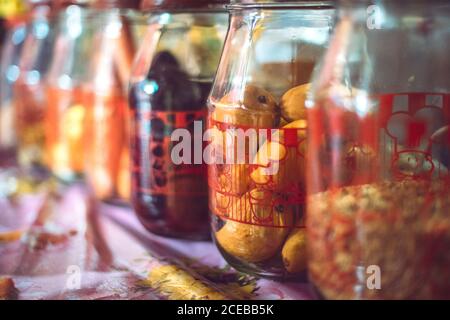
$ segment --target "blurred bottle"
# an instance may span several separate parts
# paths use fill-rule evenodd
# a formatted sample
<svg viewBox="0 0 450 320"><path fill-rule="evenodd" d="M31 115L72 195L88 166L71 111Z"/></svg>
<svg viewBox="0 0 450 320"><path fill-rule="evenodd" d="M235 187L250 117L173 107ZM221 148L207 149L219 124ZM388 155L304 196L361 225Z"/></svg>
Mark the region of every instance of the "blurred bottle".
<svg viewBox="0 0 450 320"><path fill-rule="evenodd" d="M55 38L54 27L56 7L50 0L29 0L28 3L31 9L29 20L27 27L27 34L24 42L19 64L19 76L15 83L13 93L15 96L15 124L17 128L18 150L18 161L20 166L28 170L31 169L40 169L44 168L44 155L43 151L44 139L44 127L43 122L46 104L46 99L44 85L44 78L49 68L52 56L52 50Z"/></svg>
<svg viewBox="0 0 450 320"><path fill-rule="evenodd" d="M307 209L306 218L308 265L308 275L313 285L325 299L372 299L377 300L426 299L450 299L450 58L449 54L450 32L450 4L449 0L378 1L374 7L371 0L343 0L338 3L337 23L321 65L315 73L307 103L308 129L307 150ZM375 13L372 18L367 16L370 7Z"/></svg>
<svg viewBox="0 0 450 320"><path fill-rule="evenodd" d="M151 0L142 2L142 9L150 13L146 36L134 62L129 95L131 127L132 199L134 208L141 222L149 231L160 235L195 240L201 240L209 238L207 166L197 163L192 154L188 155L189 163L179 163L175 164L171 155L176 143L170 140L172 133L179 129L189 133L198 142L202 140L201 133L195 131L195 121L205 121L207 112L206 103L218 64L228 24L228 13L223 9L227 1L218 0L210 1L158 1Z"/></svg>
<svg viewBox="0 0 450 320"><path fill-rule="evenodd" d="M14 102L13 87L20 74L19 63L20 56L22 51L27 30L26 25L26 16L5 20L6 29L1 54L0 68L1 72L0 77L0 168L5 168L13 166L15 161L16 147L16 130L14 124Z"/></svg>
<svg viewBox="0 0 450 320"><path fill-rule="evenodd" d="M86 116L86 111L82 96L82 86L85 80L89 65L86 61L90 58L88 54L91 47L91 39L92 29L90 28L91 12L87 9L81 6L85 1L74 1L63 2L58 13L55 26L55 38L51 62L45 84L47 105L45 112L45 160L51 172L60 179L66 182L74 181L82 175L84 166L83 124Z"/></svg>
<svg viewBox="0 0 450 320"><path fill-rule="evenodd" d="M104 1L100 0L93 3L95 18L93 23L94 31L93 35L96 46L92 48L88 79L84 88L84 95L86 108L85 137L86 174L88 181L98 199L122 203L129 200L130 191L129 156L128 142L129 138L128 118L127 89L131 66L140 32L146 26L143 16L133 9L138 9L139 1Z"/></svg>

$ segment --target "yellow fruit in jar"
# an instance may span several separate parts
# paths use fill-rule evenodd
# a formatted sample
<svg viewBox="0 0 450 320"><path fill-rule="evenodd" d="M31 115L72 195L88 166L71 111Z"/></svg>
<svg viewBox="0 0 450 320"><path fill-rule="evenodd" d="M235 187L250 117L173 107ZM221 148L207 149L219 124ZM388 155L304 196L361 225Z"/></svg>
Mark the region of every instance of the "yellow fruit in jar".
<svg viewBox="0 0 450 320"><path fill-rule="evenodd" d="M215 109L212 113L212 119L219 122L229 124L231 129L240 128L244 130L248 128L272 128L279 120L279 113L278 106L274 97L267 91L263 89L249 84L245 89L243 101L241 101L237 95L237 91L233 91L223 97L219 102L215 104ZM217 126L213 126L212 131L214 148L216 157L221 157L224 163L223 168L223 173L220 173L219 179L226 182L225 190L235 195L241 195L247 191L249 180L248 164L238 163L238 156L249 154L250 137L246 136L244 142L244 150L238 150L238 139L231 131L220 130ZM248 163L248 159L241 159L243 162Z"/></svg>
<svg viewBox="0 0 450 320"><path fill-rule="evenodd" d="M213 120L229 124L254 128L271 128L279 123L279 109L275 98L271 93L261 88L251 85L249 85L245 88L243 100L239 95L239 91L233 91L224 96L219 102L215 103L215 109L212 114Z"/></svg>
<svg viewBox="0 0 450 320"><path fill-rule="evenodd" d="M287 227L291 225L293 220L293 211L289 206L283 205L273 205L274 196L269 193L256 189L254 189L235 201L232 202L228 212L228 217L234 220L227 220L225 224L215 235L217 241L221 248L234 257L251 263L257 263L269 259L278 253L289 231Z"/></svg>
<svg viewBox="0 0 450 320"><path fill-rule="evenodd" d="M236 198L224 193L219 191L211 190L210 193L209 197L210 203L210 209L213 214L221 216L227 214L227 211L229 207L230 207L233 200L231 199ZM236 197L237 201L239 198Z"/></svg>
<svg viewBox="0 0 450 320"><path fill-rule="evenodd" d="M281 128L289 124L290 123L283 118L280 119L279 127Z"/></svg>
<svg viewBox="0 0 450 320"><path fill-rule="evenodd" d="M250 173L251 180L259 185L268 185L268 187L280 190L294 184L304 186L305 174L306 133L307 120L298 120L288 124L280 130L276 131L271 140L266 142L258 151L253 162L258 167ZM285 129L297 129L297 144L296 148L288 148L285 144Z"/></svg>
<svg viewBox="0 0 450 320"><path fill-rule="evenodd" d="M244 164L232 164L228 165L225 165L223 170L219 177L219 182L220 188L228 193L239 196L246 192L248 188L249 182L248 170L248 166Z"/></svg>
<svg viewBox="0 0 450 320"><path fill-rule="evenodd" d="M114 186L115 182L108 169L109 168L97 166L92 170L90 178L90 184L94 191L96 198L104 200L109 198L114 192Z"/></svg>
<svg viewBox="0 0 450 320"><path fill-rule="evenodd" d="M249 182L248 165L244 163L237 164L233 163L227 163L227 160L230 154L226 154L227 150L231 150L231 153L234 153L236 149L231 144L231 148L227 147L224 141L226 133L220 131L217 127L212 127L212 142L214 150L213 158L215 158L213 162L215 165L213 174L217 180L217 186L218 190L236 195L241 195L247 191ZM231 156L236 157L236 155L231 154Z"/></svg>
<svg viewBox="0 0 450 320"><path fill-rule="evenodd" d="M67 110L62 121L63 125L62 127L64 131L64 135L69 139L78 140L82 138L83 130L83 123L85 116L86 110L84 106L80 104L76 104L67 109Z"/></svg>
<svg viewBox="0 0 450 320"><path fill-rule="evenodd" d="M307 94L310 88L310 83L300 85L290 89L282 96L280 105L281 113L282 118L289 122L302 119L305 120L306 118L306 110L305 103L307 96Z"/></svg>
<svg viewBox="0 0 450 320"><path fill-rule="evenodd" d="M306 229L302 228L293 231L288 237L283 247L282 252L282 257L283 263L287 271L291 273L297 273L302 272L306 270L307 263L306 240Z"/></svg>
<svg viewBox="0 0 450 320"><path fill-rule="evenodd" d="M121 153L118 176L117 181L117 192L120 198L124 200L130 200L131 186L130 163L130 156L128 148L124 148Z"/></svg>

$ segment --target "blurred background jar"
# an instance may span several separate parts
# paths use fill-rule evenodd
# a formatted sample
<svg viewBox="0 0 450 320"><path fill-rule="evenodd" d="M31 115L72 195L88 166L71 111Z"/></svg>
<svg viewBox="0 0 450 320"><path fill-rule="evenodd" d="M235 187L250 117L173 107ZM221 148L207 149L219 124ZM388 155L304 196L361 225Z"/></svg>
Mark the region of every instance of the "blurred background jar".
<svg viewBox="0 0 450 320"><path fill-rule="evenodd" d="M91 26L90 11L84 7L85 1L63 1L58 4L60 6L54 30L55 38L49 69L45 81L46 106L44 111L45 137L45 163L53 175L65 182L69 182L81 177L84 169L84 151L83 128L86 116L86 108L82 96L82 86L86 79L89 66L90 52L93 43L91 39L92 30Z"/></svg>
<svg viewBox="0 0 450 320"><path fill-rule="evenodd" d="M143 1L142 10L151 12L147 32L134 64L131 80L130 92L132 195L133 206L140 220L147 229L159 235L192 239L207 239L210 235L208 220L208 202L206 166L192 162L194 151L188 161L179 164L171 158L172 149L175 143L171 141L171 135L175 129L187 129L193 139L201 143L203 131L194 133L194 122L206 120L206 100L210 90L219 59L228 23L228 15L224 9L225 1L167 1Z"/></svg>
<svg viewBox="0 0 450 320"><path fill-rule="evenodd" d="M84 149L86 178L93 191L98 199L120 203L129 202L131 185L129 153L129 124L127 94L132 62L143 32L146 28L146 19L138 10L140 1L109 1L99 0L92 3L94 12L92 17L93 31L93 44L90 51L90 63L86 81L83 88L83 98L86 109Z"/></svg>
<svg viewBox="0 0 450 320"><path fill-rule="evenodd" d="M19 64L19 77L15 82L13 91L15 106L15 124L17 132L18 154L18 159L19 165L28 171L40 172L45 171L44 156L45 131L44 126L44 119L46 107L46 92L44 84L44 79L48 70L52 57L52 53L54 41L55 19L56 8L55 4L47 0L31 0L26 3L30 6L30 14L27 26L27 33L23 46Z"/></svg>
<svg viewBox="0 0 450 320"><path fill-rule="evenodd" d="M304 224L306 131L307 124L305 102L312 72L319 58L325 50L332 25L334 10L328 1L235 1L229 6L231 14L230 26L209 102L209 126L213 139L211 139L213 163L209 167L209 191L213 233L216 244L224 257L234 268L249 273L272 278L303 278L306 265L306 242Z"/></svg>
<svg viewBox="0 0 450 320"><path fill-rule="evenodd" d="M4 36L4 41L1 52L0 61L0 152L0 168L7 168L15 165L16 155L16 148L17 144L14 111L15 113L13 91L14 85L18 78L20 73L19 62L27 30L26 23L26 15L12 17L5 21L6 30Z"/></svg>
<svg viewBox="0 0 450 320"><path fill-rule="evenodd" d="M376 2L375 6L369 1L340 1L338 22L320 71L316 73L308 107L308 201L307 224L310 279L324 297L330 299L450 299L450 199L449 195L450 137L450 58L449 54L450 32L450 3L446 1L415 1L401 2L390 0Z"/></svg>

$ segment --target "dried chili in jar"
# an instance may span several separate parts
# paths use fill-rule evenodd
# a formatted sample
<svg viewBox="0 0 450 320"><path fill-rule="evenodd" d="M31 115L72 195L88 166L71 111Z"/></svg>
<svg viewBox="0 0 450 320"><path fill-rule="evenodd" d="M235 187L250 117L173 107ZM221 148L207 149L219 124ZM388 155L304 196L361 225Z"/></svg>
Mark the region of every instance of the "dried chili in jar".
<svg viewBox="0 0 450 320"><path fill-rule="evenodd" d="M450 184L450 85L448 73L450 61L446 44L450 39L450 6L448 1L419 1L402 2L387 0L370 7L371 1L341 1L339 18L324 61L313 82L308 112L309 121L307 187L308 193L307 207L308 261L310 279L322 296L328 299L450 299L450 198L448 192ZM372 14L368 20L367 7ZM431 61L420 64L415 61Z"/></svg>

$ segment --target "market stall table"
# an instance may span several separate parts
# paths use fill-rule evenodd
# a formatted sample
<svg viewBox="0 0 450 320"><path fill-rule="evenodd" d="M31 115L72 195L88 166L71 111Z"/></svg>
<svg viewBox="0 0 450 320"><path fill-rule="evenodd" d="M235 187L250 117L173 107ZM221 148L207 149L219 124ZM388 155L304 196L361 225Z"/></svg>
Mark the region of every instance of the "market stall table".
<svg viewBox="0 0 450 320"><path fill-rule="evenodd" d="M92 200L83 184L59 188L51 193L45 189L34 194L0 198L0 285L11 286L7 298L30 299L255 299L310 299L314 296L307 282L277 282L255 278L238 273L226 264L213 244L209 242L195 242L162 238L148 233L141 225L130 208L101 204Z"/></svg>

